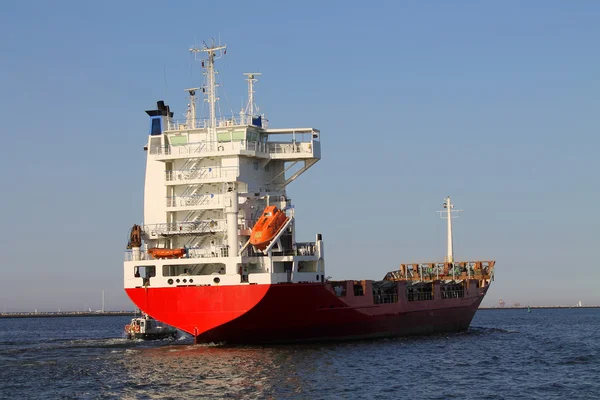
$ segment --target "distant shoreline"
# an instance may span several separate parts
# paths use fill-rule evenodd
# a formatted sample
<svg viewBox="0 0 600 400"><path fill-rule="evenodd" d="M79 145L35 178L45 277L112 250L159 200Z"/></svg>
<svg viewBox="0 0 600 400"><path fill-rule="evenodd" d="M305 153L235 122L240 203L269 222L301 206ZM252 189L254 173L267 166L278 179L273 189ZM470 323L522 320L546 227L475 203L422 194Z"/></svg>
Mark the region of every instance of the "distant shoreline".
<svg viewBox="0 0 600 400"><path fill-rule="evenodd" d="M518 307L479 307L478 310L510 310L529 309L527 308L534 309L593 309L600 308L600 306L557 306L520 306Z"/></svg>
<svg viewBox="0 0 600 400"><path fill-rule="evenodd" d="M40 318L73 317L95 317L118 316L134 316L134 311L108 311L106 312L36 312L38 313L30 312L0 313L0 319L5 318Z"/></svg>

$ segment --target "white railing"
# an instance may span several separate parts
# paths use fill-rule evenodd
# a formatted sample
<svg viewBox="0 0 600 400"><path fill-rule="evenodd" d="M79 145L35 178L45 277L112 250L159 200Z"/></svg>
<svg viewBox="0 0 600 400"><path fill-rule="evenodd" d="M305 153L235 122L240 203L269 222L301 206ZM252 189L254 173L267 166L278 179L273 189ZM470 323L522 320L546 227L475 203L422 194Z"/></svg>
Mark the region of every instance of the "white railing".
<svg viewBox="0 0 600 400"><path fill-rule="evenodd" d="M267 144L262 142L251 141L245 143L245 148L243 149L250 151L254 151L266 153L267 151Z"/></svg>
<svg viewBox="0 0 600 400"><path fill-rule="evenodd" d="M316 253L316 243L314 242L306 242L302 243L297 243L296 246L296 251L297 255L302 256L314 256Z"/></svg>
<svg viewBox="0 0 600 400"><path fill-rule="evenodd" d="M164 131L183 131L195 129L202 129L207 127L209 125L207 124L208 120L206 119L196 119L192 121L182 120L176 120L170 119L172 120L168 120Z"/></svg>
<svg viewBox="0 0 600 400"><path fill-rule="evenodd" d="M262 152L274 154L314 154L314 147L320 142L268 142L266 143L254 141L240 140L241 141L189 143L185 145L151 146L150 153L152 155L193 156L209 152L214 152L239 151L244 150Z"/></svg>
<svg viewBox="0 0 600 400"><path fill-rule="evenodd" d="M223 220L206 220L190 222L170 223L148 225L144 225L142 228L145 234L151 237L156 237L162 235L178 235L201 234L206 234L224 231L226 228L226 220L222 219Z"/></svg>
<svg viewBox="0 0 600 400"><path fill-rule="evenodd" d="M268 143L268 152L275 154L295 154L299 153L312 154L313 148L313 144L310 142L298 142L294 143Z"/></svg>
<svg viewBox="0 0 600 400"><path fill-rule="evenodd" d="M202 168L182 170L165 171L167 181L185 181L205 179L225 178L228 179L236 179L238 175L239 167L204 167Z"/></svg>
<svg viewBox="0 0 600 400"><path fill-rule="evenodd" d="M258 220L256 219L248 219L244 218L239 226L240 229L243 230L251 230Z"/></svg>
<svg viewBox="0 0 600 400"><path fill-rule="evenodd" d="M138 261L134 259L132 250L126 250L124 254L124 261ZM153 260L153 258L147 253L140 249L139 260Z"/></svg>
<svg viewBox="0 0 600 400"><path fill-rule="evenodd" d="M205 118L198 118L188 123L187 119L182 119L176 120L172 119L167 121L167 125L165 131L185 131L195 129L204 129L208 127L209 123L209 119ZM217 127L221 127L245 125L251 125L252 117L248 115L244 115L244 124L238 115L227 115L217 118ZM268 120L262 116L261 121L263 130L268 128Z"/></svg>
<svg viewBox="0 0 600 400"><path fill-rule="evenodd" d="M186 156L191 156L207 152L211 152L215 151L217 146L215 142L203 142L199 143L192 143L181 145L154 146L154 150L151 154L165 155Z"/></svg>
<svg viewBox="0 0 600 400"><path fill-rule="evenodd" d="M196 120L188 122L187 120L173 120L167 121L167 125L165 131L176 131L180 132L183 131L187 131L197 129L204 129L208 127L209 123L209 119L194 119ZM224 117L217 119L217 127L226 127L239 125L239 119L234 116Z"/></svg>
<svg viewBox="0 0 600 400"><path fill-rule="evenodd" d="M150 155L162 155L185 156L192 156L208 152L223 151L222 144L218 142L207 141L205 142L198 142L181 145L152 146L150 150Z"/></svg>
<svg viewBox="0 0 600 400"><path fill-rule="evenodd" d="M216 246L209 248L188 248L188 258L204 258L225 257L229 257L229 250L228 246Z"/></svg>
<svg viewBox="0 0 600 400"><path fill-rule="evenodd" d="M179 196L166 197L166 207L193 207L216 206L220 206L222 203L222 194L201 194L203 195Z"/></svg>
<svg viewBox="0 0 600 400"><path fill-rule="evenodd" d="M187 248L187 250L185 258L214 258L229 257L229 250L228 246L214 246L210 248ZM141 251L140 252L138 260L134 260L134 258L132 250L127 250L124 254L124 261L139 261L156 260L157 258L153 257L149 254L147 252Z"/></svg>
<svg viewBox="0 0 600 400"><path fill-rule="evenodd" d="M281 252L273 251L275 255L292 256L316 256L316 242L307 242L305 243L297 243L295 249L285 250Z"/></svg>

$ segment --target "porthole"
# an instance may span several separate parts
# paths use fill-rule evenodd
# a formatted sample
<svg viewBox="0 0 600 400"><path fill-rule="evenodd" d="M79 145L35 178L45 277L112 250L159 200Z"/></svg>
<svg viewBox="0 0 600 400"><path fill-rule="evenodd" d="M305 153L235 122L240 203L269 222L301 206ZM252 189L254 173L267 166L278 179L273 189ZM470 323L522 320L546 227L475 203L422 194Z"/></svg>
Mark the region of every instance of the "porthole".
<svg viewBox="0 0 600 400"><path fill-rule="evenodd" d="M187 279L183 279L183 283L187 283Z"/></svg>
<svg viewBox="0 0 600 400"><path fill-rule="evenodd" d="M176 283L180 283L180 279L176 279Z"/></svg>
<svg viewBox="0 0 600 400"><path fill-rule="evenodd" d="M173 283L173 279L170 279L167 281L169 285L172 285Z"/></svg>
<svg viewBox="0 0 600 400"><path fill-rule="evenodd" d="M220 283L220 278L218 277L216 277L213 279L214 283L218 283L216 284Z"/></svg>
<svg viewBox="0 0 600 400"><path fill-rule="evenodd" d="M189 279L189 283L193 283L193 279Z"/></svg>

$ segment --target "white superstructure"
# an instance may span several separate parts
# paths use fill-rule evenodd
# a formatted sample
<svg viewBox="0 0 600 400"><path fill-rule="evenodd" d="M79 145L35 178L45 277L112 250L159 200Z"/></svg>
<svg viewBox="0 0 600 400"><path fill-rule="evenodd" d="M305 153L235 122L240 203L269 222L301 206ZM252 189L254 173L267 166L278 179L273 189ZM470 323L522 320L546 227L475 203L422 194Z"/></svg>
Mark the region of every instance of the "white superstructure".
<svg viewBox="0 0 600 400"><path fill-rule="evenodd" d="M254 104L254 85L260 73L246 73L249 94L248 105L237 117L220 117L216 113L217 92L215 61L224 55L227 46L206 46L189 50L196 55L204 54L203 65L206 83L200 87L186 89L189 99L185 122L174 120L170 108L159 101L156 110L147 111L152 121L146 147L147 157L144 198L144 223L141 227L142 243L133 243L125 254L125 287L169 287L185 285L225 285L262 284L286 282L319 282L324 280L323 244L319 234L315 242L297 243L295 236L294 210L285 187L320 159L320 131L312 128L271 129ZM259 251L249 244L251 229L267 205L274 205L286 212L289 221L264 251ZM209 106L209 115L206 120L196 116L196 93L202 93ZM183 250L174 258L156 256L156 249Z"/></svg>

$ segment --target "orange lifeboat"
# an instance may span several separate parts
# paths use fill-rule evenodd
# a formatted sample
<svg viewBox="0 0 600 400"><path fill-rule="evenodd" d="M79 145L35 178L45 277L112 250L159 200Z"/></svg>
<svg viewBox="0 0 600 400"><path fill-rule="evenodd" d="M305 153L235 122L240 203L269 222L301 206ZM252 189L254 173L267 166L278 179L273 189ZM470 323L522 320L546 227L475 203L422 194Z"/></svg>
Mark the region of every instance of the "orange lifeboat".
<svg viewBox="0 0 600 400"><path fill-rule="evenodd" d="M152 248L147 251L152 257L159 258L179 258L183 257L186 253L184 248L169 249L163 248Z"/></svg>
<svg viewBox="0 0 600 400"><path fill-rule="evenodd" d="M250 237L250 242L257 250L264 250L270 242L277 234L285 224L288 219L285 214L275 206L267 206L262 215L252 229Z"/></svg>

